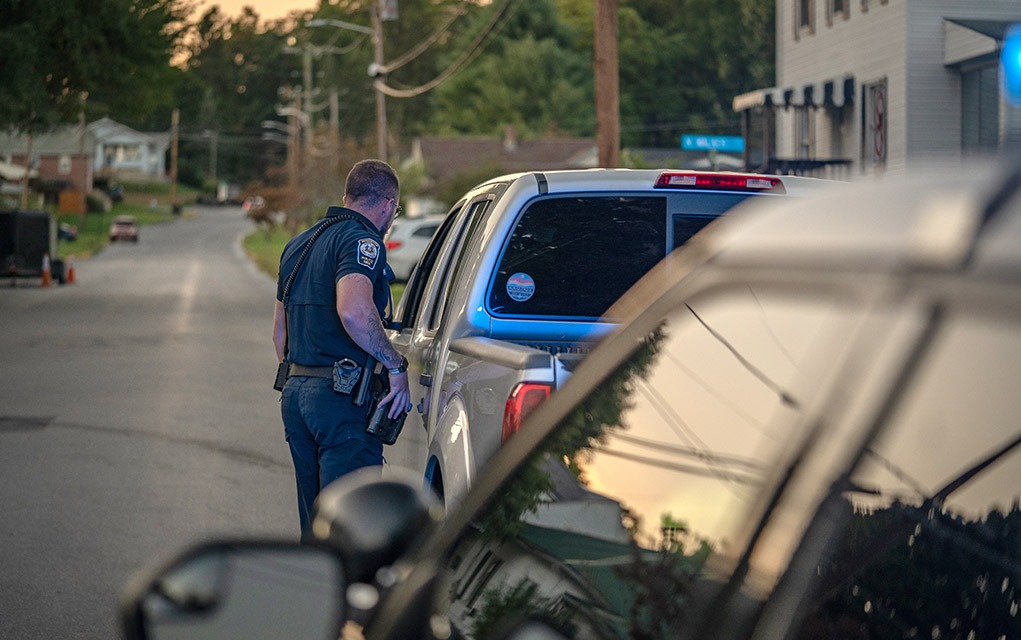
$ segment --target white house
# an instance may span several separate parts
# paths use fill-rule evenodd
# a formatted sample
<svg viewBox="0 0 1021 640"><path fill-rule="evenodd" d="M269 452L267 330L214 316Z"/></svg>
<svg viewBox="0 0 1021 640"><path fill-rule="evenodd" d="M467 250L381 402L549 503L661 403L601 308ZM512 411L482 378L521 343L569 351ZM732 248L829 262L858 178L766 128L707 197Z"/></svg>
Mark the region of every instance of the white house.
<svg viewBox="0 0 1021 640"><path fill-rule="evenodd" d="M170 145L170 133L142 133L107 118L103 118L87 125L86 129L94 141L93 156L93 164L97 175L109 175L124 178L165 179L167 174L166 163L166 155Z"/></svg>
<svg viewBox="0 0 1021 640"><path fill-rule="evenodd" d="M1021 108L1008 106L1002 95L998 57L1007 26L1021 20L1021 0L776 0L776 85L734 97L733 109L742 115L748 143L747 168L845 178L866 173L902 173L915 160L949 160L958 162L973 154L994 151L1021 134Z"/></svg>

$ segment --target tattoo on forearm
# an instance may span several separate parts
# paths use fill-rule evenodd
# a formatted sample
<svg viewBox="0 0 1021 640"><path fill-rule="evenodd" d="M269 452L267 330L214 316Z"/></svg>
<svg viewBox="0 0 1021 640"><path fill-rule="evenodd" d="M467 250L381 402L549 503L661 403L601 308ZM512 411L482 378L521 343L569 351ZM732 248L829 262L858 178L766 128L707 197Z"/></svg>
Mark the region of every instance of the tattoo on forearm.
<svg viewBox="0 0 1021 640"><path fill-rule="evenodd" d="M393 362L392 355L394 351L383 330L382 325L377 316L370 315L366 317L365 326L369 347L369 353L378 361L389 367L396 366L397 363Z"/></svg>

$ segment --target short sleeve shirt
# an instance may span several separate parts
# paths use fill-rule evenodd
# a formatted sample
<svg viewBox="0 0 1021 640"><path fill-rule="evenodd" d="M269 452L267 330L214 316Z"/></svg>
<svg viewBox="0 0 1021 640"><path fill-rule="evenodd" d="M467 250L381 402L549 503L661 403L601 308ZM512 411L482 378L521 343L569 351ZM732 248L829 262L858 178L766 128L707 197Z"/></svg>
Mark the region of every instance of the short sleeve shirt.
<svg viewBox="0 0 1021 640"><path fill-rule="evenodd" d="M328 366L345 357L361 362L368 356L349 336L340 321L336 308L336 283L347 274L360 273L369 278L373 285L373 301L381 318L385 317L390 300L389 287L394 275L386 263L385 245L377 229L360 213L341 207L330 207L322 220L288 242L282 254L277 286L277 299L282 301L284 286L298 258L314 231L333 217L342 216L351 218L333 223L319 236L294 279L286 306L288 361L307 366Z"/></svg>

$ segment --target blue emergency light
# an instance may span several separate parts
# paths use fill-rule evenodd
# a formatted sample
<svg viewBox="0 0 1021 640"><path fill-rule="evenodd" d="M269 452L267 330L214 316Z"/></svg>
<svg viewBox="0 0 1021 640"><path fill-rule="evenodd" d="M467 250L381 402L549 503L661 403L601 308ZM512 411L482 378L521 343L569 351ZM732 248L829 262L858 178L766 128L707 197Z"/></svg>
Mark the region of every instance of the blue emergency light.
<svg viewBox="0 0 1021 640"><path fill-rule="evenodd" d="M1006 98L1012 105L1021 106L1021 23L1016 23L1008 28L1005 35L1000 57L1002 72L1004 94Z"/></svg>

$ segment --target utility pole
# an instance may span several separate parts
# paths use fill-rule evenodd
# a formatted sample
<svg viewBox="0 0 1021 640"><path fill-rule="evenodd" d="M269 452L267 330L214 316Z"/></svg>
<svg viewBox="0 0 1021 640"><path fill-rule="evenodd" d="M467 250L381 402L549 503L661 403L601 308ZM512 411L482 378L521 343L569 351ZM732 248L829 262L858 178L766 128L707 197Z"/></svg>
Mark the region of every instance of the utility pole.
<svg viewBox="0 0 1021 640"><path fill-rule="evenodd" d="M178 167L178 152L179 122L180 116L179 109L175 108L172 112L171 133L171 166L170 170L171 208L173 214L179 214L181 210L177 197Z"/></svg>
<svg viewBox="0 0 1021 640"><path fill-rule="evenodd" d="M384 56L381 5L381 0L374 0L371 12L374 50L374 60L369 72L373 79L373 84L381 80ZM387 119L385 101L385 95L379 87L375 87L376 93L376 110L378 158L384 162L388 161L387 154Z"/></svg>
<svg viewBox="0 0 1021 640"><path fill-rule="evenodd" d="M303 78L304 112L307 117L306 121L307 125L304 130L304 146L306 150L311 149L313 114L313 82L312 59L313 53L311 44L305 43L303 47Z"/></svg>
<svg viewBox="0 0 1021 640"><path fill-rule="evenodd" d="M619 88L618 43L618 0L596 0L595 11L595 37L594 54L595 58L596 120L596 136L599 166L607 168L619 167L620 161Z"/></svg>
<svg viewBox="0 0 1021 640"><path fill-rule="evenodd" d="M383 58L384 54L383 43L382 21L396 19L396 10L394 2L390 2L385 16L382 12L381 3L385 0L374 0L370 10L371 28L336 19L314 19L305 23L305 27L331 26L367 34L371 36L374 47L373 61L368 68L368 75L372 78L375 91L377 142L378 153L379 159L387 161L387 125L385 99L385 95L380 87L376 86L376 82L382 82L384 65Z"/></svg>

